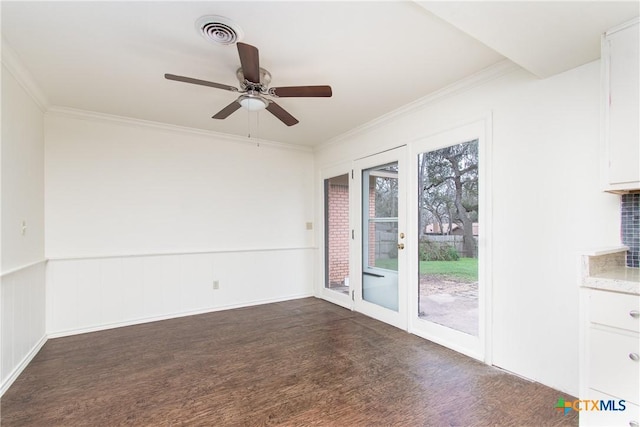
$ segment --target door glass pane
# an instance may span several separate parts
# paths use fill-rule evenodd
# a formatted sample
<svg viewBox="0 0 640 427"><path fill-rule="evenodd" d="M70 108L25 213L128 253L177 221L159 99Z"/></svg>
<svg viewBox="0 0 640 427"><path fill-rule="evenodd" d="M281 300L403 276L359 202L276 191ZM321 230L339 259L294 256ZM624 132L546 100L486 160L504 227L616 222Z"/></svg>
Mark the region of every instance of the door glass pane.
<svg viewBox="0 0 640 427"><path fill-rule="evenodd" d="M349 240L350 236L349 225L349 180L348 173L334 178L325 179L324 183L325 231L325 288L349 294Z"/></svg>
<svg viewBox="0 0 640 427"><path fill-rule="evenodd" d="M398 312L398 185L398 163L389 164L365 170L362 177L363 246L362 250L363 256L362 299Z"/></svg>
<svg viewBox="0 0 640 427"><path fill-rule="evenodd" d="M477 241L479 228L478 213L478 141L474 140L432 151L418 154L418 174L419 190L418 199L420 240L419 245L419 285L418 312L420 318L472 335L478 336L478 251Z"/></svg>

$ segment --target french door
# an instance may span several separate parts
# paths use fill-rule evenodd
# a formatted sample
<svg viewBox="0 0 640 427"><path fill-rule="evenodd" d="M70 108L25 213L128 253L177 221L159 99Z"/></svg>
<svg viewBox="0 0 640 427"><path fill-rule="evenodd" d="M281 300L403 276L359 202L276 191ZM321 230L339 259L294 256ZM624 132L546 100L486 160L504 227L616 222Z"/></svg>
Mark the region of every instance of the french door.
<svg viewBox="0 0 640 427"><path fill-rule="evenodd" d="M406 160L406 147L400 147L355 161L352 176L354 192L351 206L356 207L353 211L354 228L352 234L356 272L351 290L354 310L403 329L407 330L407 239Z"/></svg>
<svg viewBox="0 0 640 427"><path fill-rule="evenodd" d="M410 167L411 184L409 205L411 222L416 226L410 236L412 255L410 305L410 332L480 360L490 361L486 353L489 282L487 270L488 240L485 236L490 235L490 219L488 190L487 125L485 120L474 123L415 141L411 144Z"/></svg>
<svg viewBox="0 0 640 427"><path fill-rule="evenodd" d="M490 267L491 245L490 163L491 120L487 118L443 132L411 141L407 145L359 159L324 171L325 249L324 253L325 279L321 295L326 299L488 363L491 363L490 345L491 315L491 274Z"/></svg>

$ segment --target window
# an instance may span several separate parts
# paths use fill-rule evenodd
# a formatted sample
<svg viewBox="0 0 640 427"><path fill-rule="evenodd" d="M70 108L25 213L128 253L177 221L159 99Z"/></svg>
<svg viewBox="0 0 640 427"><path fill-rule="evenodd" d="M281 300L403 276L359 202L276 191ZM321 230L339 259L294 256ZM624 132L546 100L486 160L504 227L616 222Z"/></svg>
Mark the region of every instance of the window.
<svg viewBox="0 0 640 427"><path fill-rule="evenodd" d="M350 238L349 215L349 174L345 174L324 180L325 234L325 288L349 294L349 244Z"/></svg>
<svg viewBox="0 0 640 427"><path fill-rule="evenodd" d="M436 323L474 336L478 335L478 262L479 204L478 141L474 140L418 154L418 167L419 271L418 313L421 319Z"/></svg>

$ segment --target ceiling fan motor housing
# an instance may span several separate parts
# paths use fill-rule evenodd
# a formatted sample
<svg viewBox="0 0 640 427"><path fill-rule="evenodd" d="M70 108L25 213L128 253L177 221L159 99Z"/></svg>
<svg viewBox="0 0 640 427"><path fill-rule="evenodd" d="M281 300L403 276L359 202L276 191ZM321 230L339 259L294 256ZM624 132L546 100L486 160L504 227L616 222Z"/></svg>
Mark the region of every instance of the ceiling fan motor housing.
<svg viewBox="0 0 640 427"><path fill-rule="evenodd" d="M264 88L265 88L270 84L271 80L271 75L268 71L261 67L259 68L260 74L260 82L251 82L253 83L257 83ZM245 88L246 85L244 75L242 68L238 68L236 72L236 76L240 83L241 87Z"/></svg>

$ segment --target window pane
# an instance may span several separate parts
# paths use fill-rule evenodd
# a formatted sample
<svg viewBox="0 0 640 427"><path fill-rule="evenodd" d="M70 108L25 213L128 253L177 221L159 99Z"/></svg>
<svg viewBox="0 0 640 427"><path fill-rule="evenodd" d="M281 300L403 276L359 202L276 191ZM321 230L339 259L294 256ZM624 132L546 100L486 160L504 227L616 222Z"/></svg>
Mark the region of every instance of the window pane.
<svg viewBox="0 0 640 427"><path fill-rule="evenodd" d="M348 174L324 180L325 230L325 287L340 292L349 293L349 240L350 236L349 221L349 181Z"/></svg>
<svg viewBox="0 0 640 427"><path fill-rule="evenodd" d="M393 164L385 166L368 171L370 182L370 197L373 198L373 203L370 204L371 218L398 218L398 168L396 163Z"/></svg>
<svg viewBox="0 0 640 427"><path fill-rule="evenodd" d="M398 225L397 221L389 222L376 222L372 221L369 223L368 258L367 256L368 267L372 267L398 271L398 250L397 246L398 232Z"/></svg>
<svg viewBox="0 0 640 427"><path fill-rule="evenodd" d="M398 226L398 163L389 164L363 171L363 221L365 221L367 233L363 237L364 246L363 268L380 268L397 271L398 267L397 252Z"/></svg>
<svg viewBox="0 0 640 427"><path fill-rule="evenodd" d="M362 299L394 311L398 311L398 207L398 162L367 169L362 171L362 268Z"/></svg>
<svg viewBox="0 0 640 427"><path fill-rule="evenodd" d="M420 318L472 335L478 335L478 251L477 241L479 228L478 213L478 190L479 186L478 169L478 141L474 140L418 155L419 191L418 195L420 240L418 249L419 265L419 287L418 310Z"/></svg>

